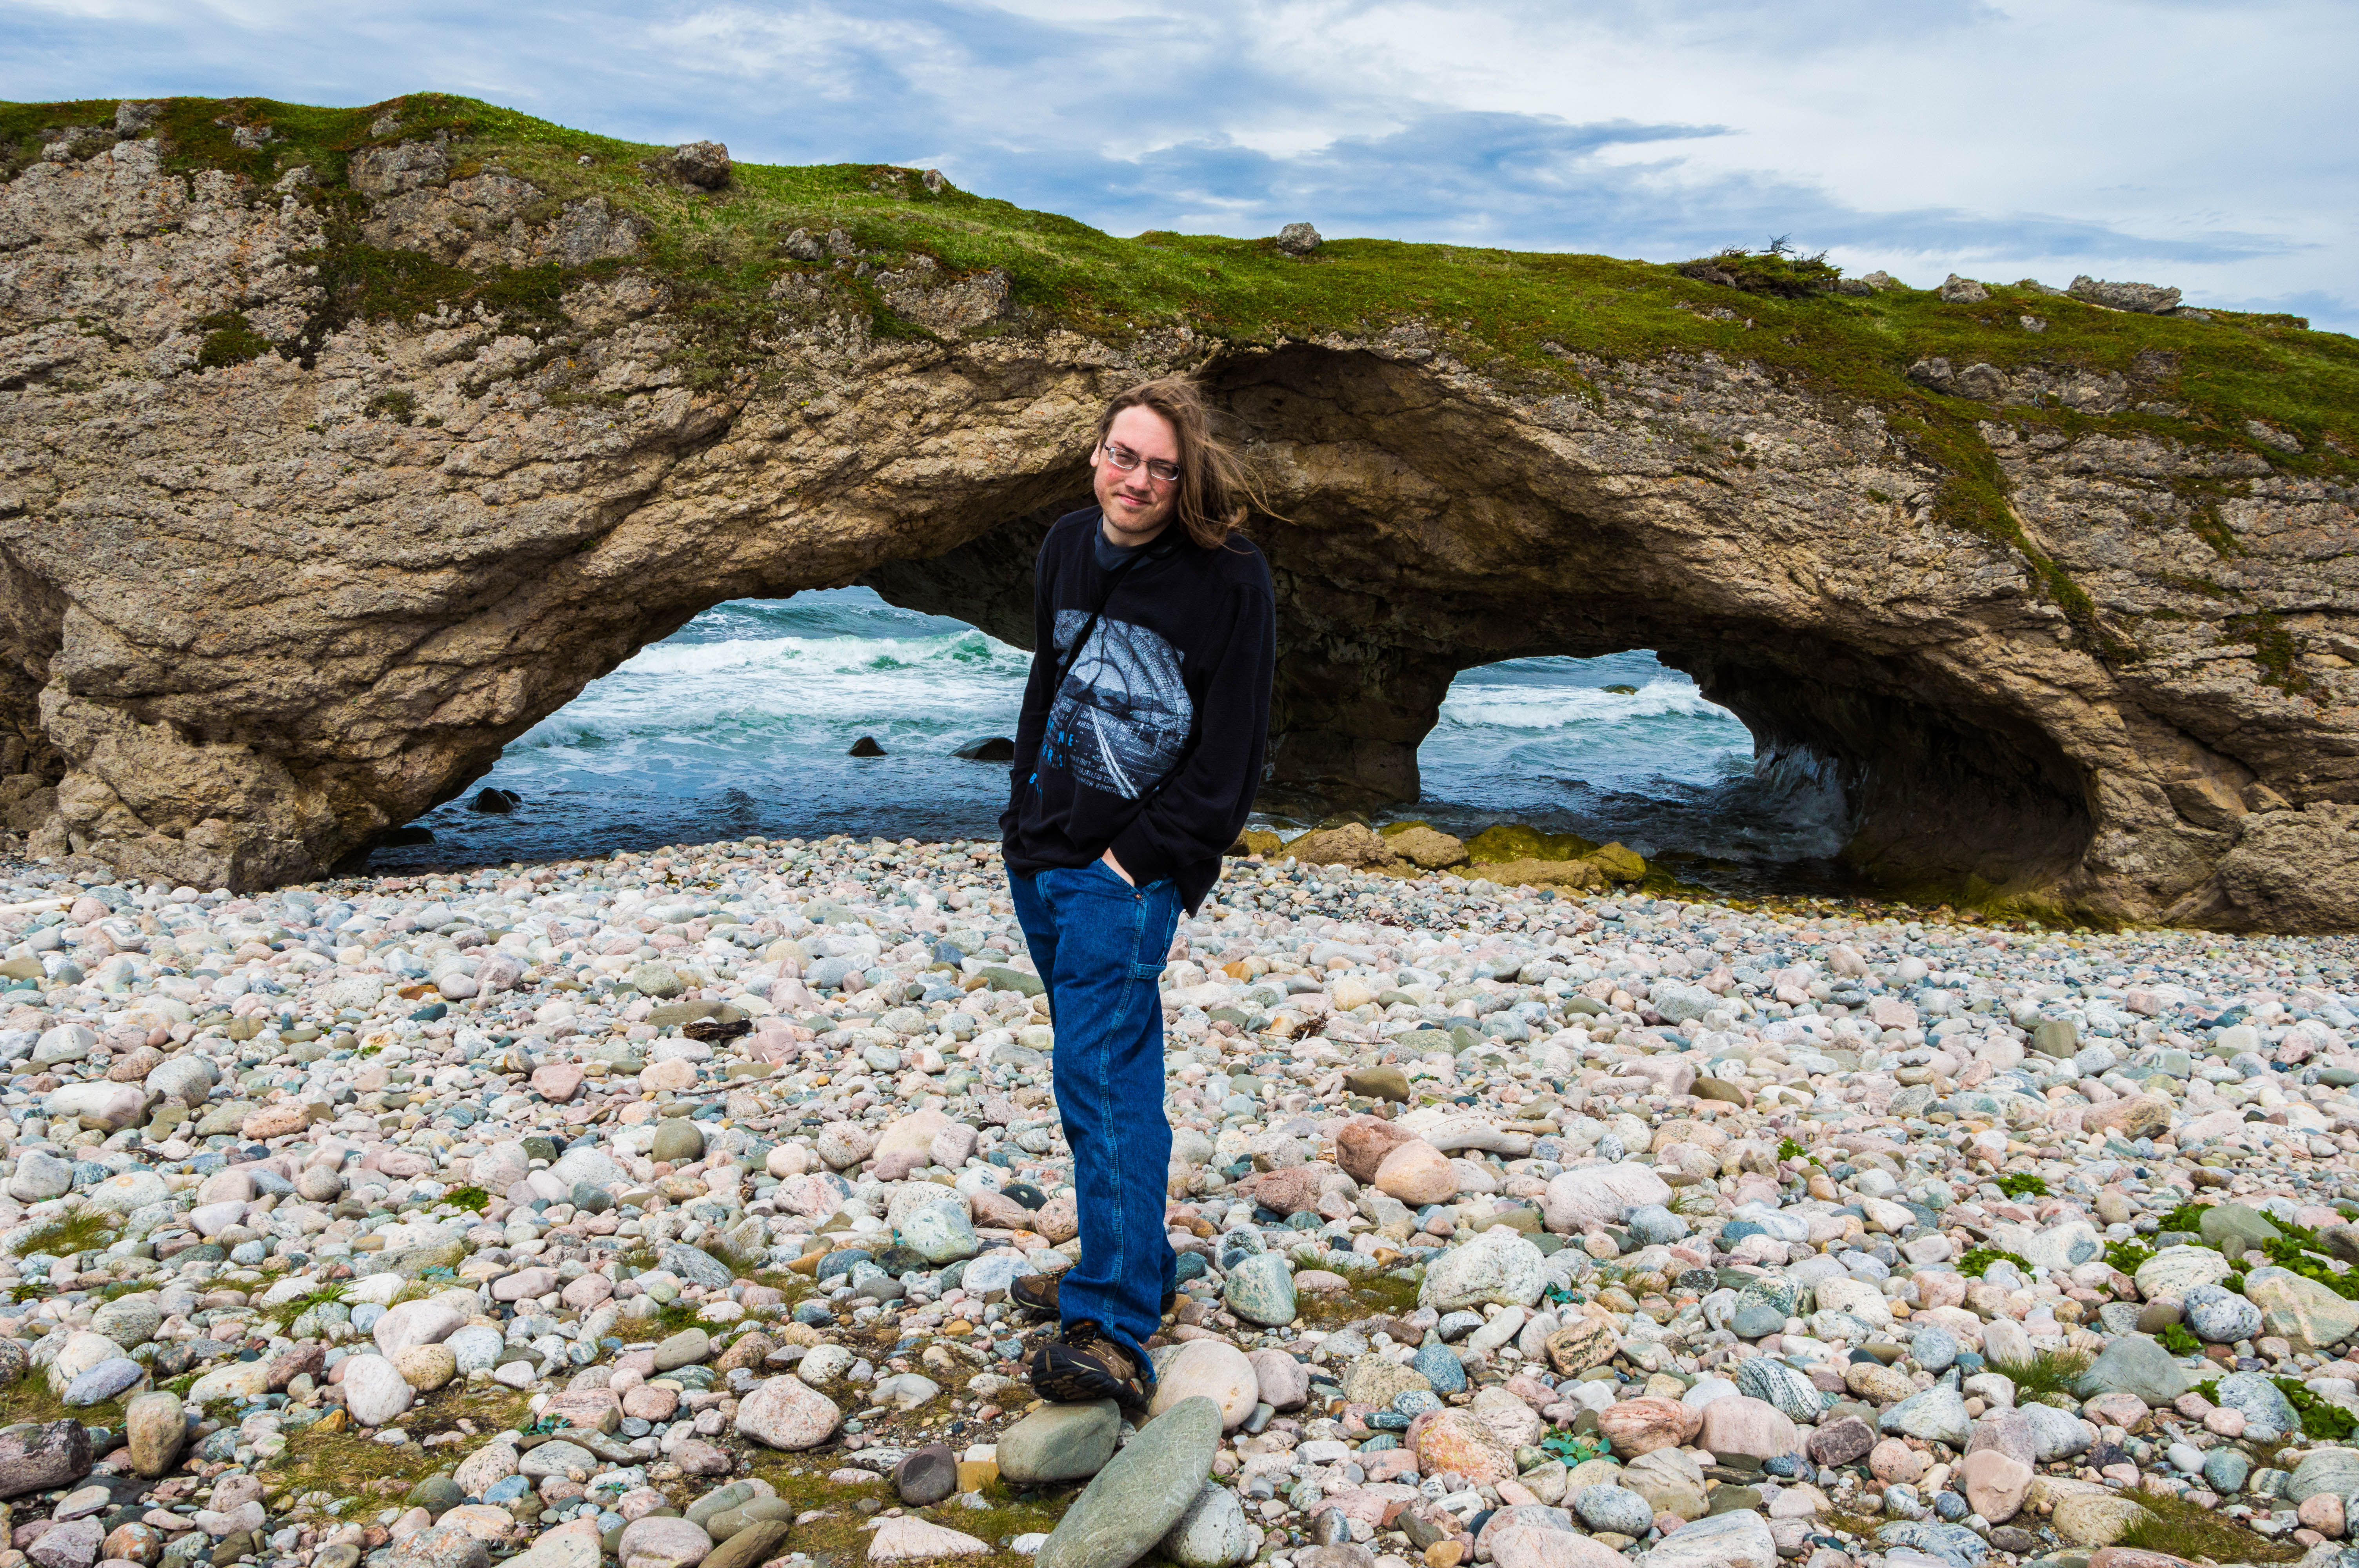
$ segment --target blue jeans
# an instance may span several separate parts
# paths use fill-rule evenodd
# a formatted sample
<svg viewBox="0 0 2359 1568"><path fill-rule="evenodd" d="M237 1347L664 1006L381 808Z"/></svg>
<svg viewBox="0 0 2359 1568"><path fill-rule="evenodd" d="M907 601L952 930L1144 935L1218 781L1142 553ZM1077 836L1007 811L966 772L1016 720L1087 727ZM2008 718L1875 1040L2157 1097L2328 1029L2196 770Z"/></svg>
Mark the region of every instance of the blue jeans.
<svg viewBox="0 0 2359 1568"><path fill-rule="evenodd" d="M1177 1288L1176 1258L1166 1238L1166 1196L1172 1133L1163 1108L1165 1081L1159 981L1180 914L1180 895L1169 879L1132 887L1101 860L1081 869L1056 868L1010 877L1014 908L1048 995L1055 1033L1053 1085L1073 1162L1082 1260L1059 1281L1061 1322L1093 1321L1134 1351L1147 1382L1154 1379L1143 1343L1160 1323L1160 1297Z"/></svg>

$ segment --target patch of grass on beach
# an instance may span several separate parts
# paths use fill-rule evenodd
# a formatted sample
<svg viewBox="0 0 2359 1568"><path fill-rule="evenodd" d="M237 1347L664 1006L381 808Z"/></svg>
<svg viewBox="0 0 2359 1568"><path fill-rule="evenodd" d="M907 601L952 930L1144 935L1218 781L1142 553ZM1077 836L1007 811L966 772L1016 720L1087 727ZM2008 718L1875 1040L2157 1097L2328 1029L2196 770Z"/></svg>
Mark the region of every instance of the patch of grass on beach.
<svg viewBox="0 0 2359 1568"><path fill-rule="evenodd" d="M346 1302L349 1298L349 1287L342 1281L331 1281L265 1310L264 1315L283 1336L296 1320L315 1306Z"/></svg>
<svg viewBox="0 0 2359 1568"><path fill-rule="evenodd" d="M2242 1563L2284 1563L2300 1559L2305 1550L2295 1542L2267 1538L2184 1498L2161 1493L2139 1493L2135 1499L2148 1516L2134 1523L2114 1544L2135 1550L2163 1552L2191 1562Z"/></svg>
<svg viewBox="0 0 2359 1568"><path fill-rule="evenodd" d="M12 1386L0 1390L0 1426L27 1422L48 1423L70 1418L85 1425L112 1427L120 1430L123 1423L123 1404L119 1399L84 1406L68 1406L50 1388L45 1368L34 1368Z"/></svg>
<svg viewBox="0 0 2359 1568"><path fill-rule="evenodd" d="M373 1489L376 1482L391 1479L403 1482L403 1489L429 1475L451 1468L484 1440L499 1431L521 1427L531 1421L528 1396L495 1384L474 1388L458 1382L423 1399L399 1422L410 1440L396 1445L377 1442L372 1433L345 1425L339 1430L321 1430L337 1416L290 1433L288 1447L268 1465L273 1491L325 1491L339 1497L364 1497L383 1507L386 1495ZM473 1425L475 1435L463 1443L427 1448L421 1440L458 1429L462 1419Z"/></svg>
<svg viewBox="0 0 2359 1568"><path fill-rule="evenodd" d="M2032 1399L2046 1393L2076 1394L2079 1381L2093 1362L2090 1355L2077 1350L2042 1350L2035 1353L2029 1360L2008 1363L1993 1363L1991 1369L2007 1377L2014 1384L2019 1400Z"/></svg>
<svg viewBox="0 0 2359 1568"><path fill-rule="evenodd" d="M876 1515L864 1515L853 1506L864 1498L891 1506L894 1500L889 1482L854 1487L832 1483L823 1469L806 1468L791 1456L762 1450L751 1454L753 1476L771 1483L778 1497L800 1513L817 1511L821 1517L794 1527L789 1542L792 1551L808 1554L824 1568L855 1568L865 1562ZM995 1548L989 1555L959 1559L986 1568L1028 1568L1033 1559L1008 1550L1006 1542L1021 1534L1052 1531L1080 1491L1079 1486L1021 1490L995 1481L980 1489L986 1507L978 1509L952 1501L910 1511L935 1523L971 1535Z"/></svg>
<svg viewBox="0 0 2359 1568"><path fill-rule="evenodd" d="M111 1243L119 1227L119 1219L109 1211L94 1207L87 1207L72 1215L49 1223L27 1235L16 1248L17 1257L42 1254L69 1259L85 1251L99 1249Z"/></svg>

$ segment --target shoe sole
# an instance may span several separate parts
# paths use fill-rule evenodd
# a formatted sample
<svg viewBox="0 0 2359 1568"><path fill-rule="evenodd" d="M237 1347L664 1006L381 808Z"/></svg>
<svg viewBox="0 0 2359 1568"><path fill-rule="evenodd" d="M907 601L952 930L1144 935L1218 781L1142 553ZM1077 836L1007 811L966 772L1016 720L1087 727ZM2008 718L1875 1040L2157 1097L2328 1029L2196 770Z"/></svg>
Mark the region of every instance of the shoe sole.
<svg viewBox="0 0 2359 1568"><path fill-rule="evenodd" d="M1060 1346L1051 1345L1038 1352L1030 1377L1031 1386L1038 1396L1052 1402L1079 1403L1112 1399L1126 1410L1142 1410L1150 1402L1147 1394L1133 1382L1117 1381L1094 1361L1074 1354Z"/></svg>

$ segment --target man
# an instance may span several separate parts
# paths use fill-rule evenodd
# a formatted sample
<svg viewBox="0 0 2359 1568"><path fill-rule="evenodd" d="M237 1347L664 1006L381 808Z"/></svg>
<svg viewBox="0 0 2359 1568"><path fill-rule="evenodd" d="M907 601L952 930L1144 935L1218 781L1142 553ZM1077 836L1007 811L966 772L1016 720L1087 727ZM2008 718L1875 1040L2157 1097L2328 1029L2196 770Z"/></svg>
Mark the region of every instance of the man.
<svg viewBox="0 0 2359 1568"><path fill-rule="evenodd" d="M1171 1134L1165 1113L1159 977L1181 913L1201 903L1246 819L1264 759L1274 652L1274 598L1261 554L1237 534L1249 499L1240 463L1213 436L1204 405L1190 382L1170 377L1118 395L1103 414L1091 460L1097 504L1060 518L1042 545L1036 565L1036 653L1018 724L1010 804L1001 821L1015 909L1046 990L1056 1032L1053 1085L1073 1160L1082 1257L1058 1280L1018 1280L1018 1303L1062 1320L1060 1336L1038 1350L1029 1368L1035 1390L1045 1399L1147 1404L1155 1380L1144 1344L1176 1291L1176 1260L1166 1239L1165 1206Z"/></svg>

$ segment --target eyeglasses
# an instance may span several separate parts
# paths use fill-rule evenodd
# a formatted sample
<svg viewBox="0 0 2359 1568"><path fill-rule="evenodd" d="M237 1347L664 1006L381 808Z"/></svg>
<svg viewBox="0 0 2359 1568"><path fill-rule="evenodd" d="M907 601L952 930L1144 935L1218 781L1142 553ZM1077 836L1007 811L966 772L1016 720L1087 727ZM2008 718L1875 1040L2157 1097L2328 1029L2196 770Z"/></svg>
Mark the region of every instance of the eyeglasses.
<svg viewBox="0 0 2359 1568"><path fill-rule="evenodd" d="M1116 470L1127 473L1136 470L1143 461L1147 471L1151 480L1160 484L1174 484L1180 478L1180 471L1176 464L1160 460L1143 460L1139 455L1118 444L1104 441L1102 446L1107 460Z"/></svg>

